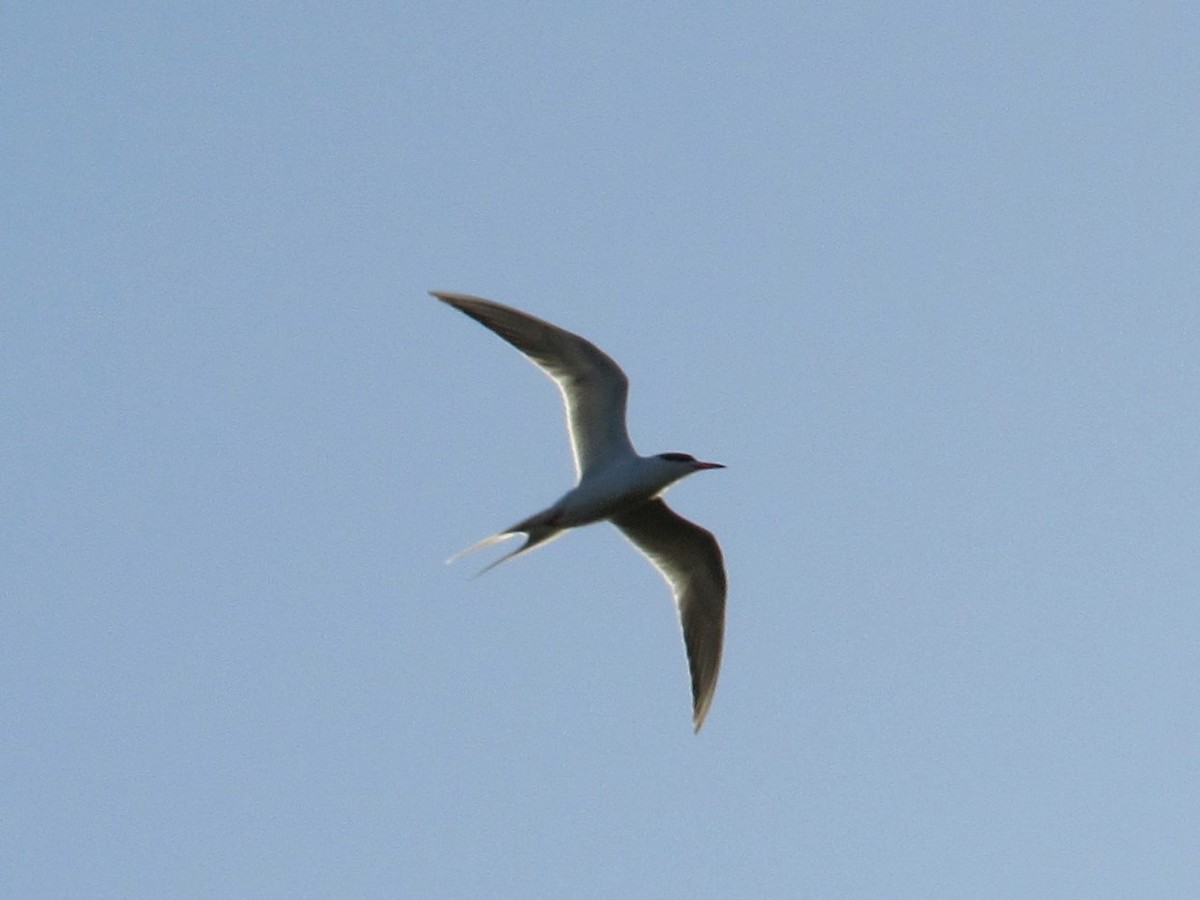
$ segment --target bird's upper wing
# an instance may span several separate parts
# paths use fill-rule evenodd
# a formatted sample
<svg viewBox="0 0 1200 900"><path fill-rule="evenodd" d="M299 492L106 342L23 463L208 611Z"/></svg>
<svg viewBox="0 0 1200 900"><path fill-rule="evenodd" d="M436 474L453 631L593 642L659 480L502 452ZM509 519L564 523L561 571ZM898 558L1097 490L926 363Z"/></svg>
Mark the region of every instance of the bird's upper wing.
<svg viewBox="0 0 1200 900"><path fill-rule="evenodd" d="M695 731L699 730L709 709L717 681L722 652L726 595L726 576L720 547L711 532L675 514L661 498L654 498L612 518L613 524L656 566L672 587L681 619L691 678L694 710L693 720Z"/></svg>
<svg viewBox="0 0 1200 900"><path fill-rule="evenodd" d="M481 323L521 351L556 382L563 396L577 473L581 477L598 464L615 456L629 455L634 453L627 431L625 418L628 381L624 373L614 361L589 341L521 311L482 298L432 290L432 295Z"/></svg>

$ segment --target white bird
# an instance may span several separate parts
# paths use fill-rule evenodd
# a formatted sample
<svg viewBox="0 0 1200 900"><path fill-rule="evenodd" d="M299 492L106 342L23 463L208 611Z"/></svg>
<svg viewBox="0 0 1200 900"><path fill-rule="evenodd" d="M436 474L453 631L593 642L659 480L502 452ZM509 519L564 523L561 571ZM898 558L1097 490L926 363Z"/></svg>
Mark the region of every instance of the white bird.
<svg viewBox="0 0 1200 900"><path fill-rule="evenodd" d="M518 533L526 534L525 544L488 566L484 571L576 527L606 520L615 525L655 566L671 586L681 620L691 679L694 729L698 732L708 711L716 685L723 643L726 578L721 550L711 532L675 514L659 496L669 485L699 470L725 468L721 464L699 461L684 452L644 457L635 453L626 429L627 376L614 361L589 341L523 312L479 297L431 290L432 295L478 321L522 352L556 382L563 397L579 483L551 506L462 551L450 560Z"/></svg>

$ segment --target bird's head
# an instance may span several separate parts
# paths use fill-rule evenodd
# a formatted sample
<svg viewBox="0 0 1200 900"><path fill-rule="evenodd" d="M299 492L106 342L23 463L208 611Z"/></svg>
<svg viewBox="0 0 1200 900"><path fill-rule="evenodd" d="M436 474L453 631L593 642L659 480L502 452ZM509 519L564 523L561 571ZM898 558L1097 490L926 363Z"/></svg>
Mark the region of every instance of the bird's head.
<svg viewBox="0 0 1200 900"><path fill-rule="evenodd" d="M673 471L678 471L677 478L681 478L694 472L707 469L716 469L725 468L724 464L701 461L689 454L678 452L669 452L656 455L656 459L661 460Z"/></svg>

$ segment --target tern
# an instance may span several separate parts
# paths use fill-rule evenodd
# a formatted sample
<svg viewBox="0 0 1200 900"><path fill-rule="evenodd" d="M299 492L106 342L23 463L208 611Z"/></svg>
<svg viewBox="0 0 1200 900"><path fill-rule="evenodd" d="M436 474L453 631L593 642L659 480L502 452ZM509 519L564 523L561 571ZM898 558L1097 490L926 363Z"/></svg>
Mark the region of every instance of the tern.
<svg viewBox="0 0 1200 900"><path fill-rule="evenodd" d="M712 533L674 513L660 497L669 486L696 471L725 468L719 463L703 462L686 453L671 452L645 457L635 452L626 429L627 376L613 360L588 340L516 309L475 296L431 290L433 296L469 316L521 351L556 383L562 394L578 481L576 486L547 508L460 552L453 559L517 534L526 535L524 544L484 568L484 572L573 528L609 520L656 567L672 589L681 622L691 681L694 731L699 732L710 706L717 680L723 644L726 577L721 550Z"/></svg>

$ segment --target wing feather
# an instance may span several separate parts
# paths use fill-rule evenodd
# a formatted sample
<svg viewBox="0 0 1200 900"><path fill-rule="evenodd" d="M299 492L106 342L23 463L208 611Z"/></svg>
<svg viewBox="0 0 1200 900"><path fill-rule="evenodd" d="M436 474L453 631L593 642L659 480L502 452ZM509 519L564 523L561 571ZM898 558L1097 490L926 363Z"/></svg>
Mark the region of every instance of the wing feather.
<svg viewBox="0 0 1200 900"><path fill-rule="evenodd" d="M511 307L469 295L432 291L432 295L474 319L518 349L555 381L563 397L577 475L581 478L597 465L613 457L634 453L626 427L627 376L612 359L586 339Z"/></svg>
<svg viewBox="0 0 1200 900"><path fill-rule="evenodd" d="M727 585L722 552L714 536L708 531L676 514L659 498L654 498L612 518L612 522L656 567L672 587L681 622L691 678L695 730L699 731L711 704L717 681L722 653Z"/></svg>

